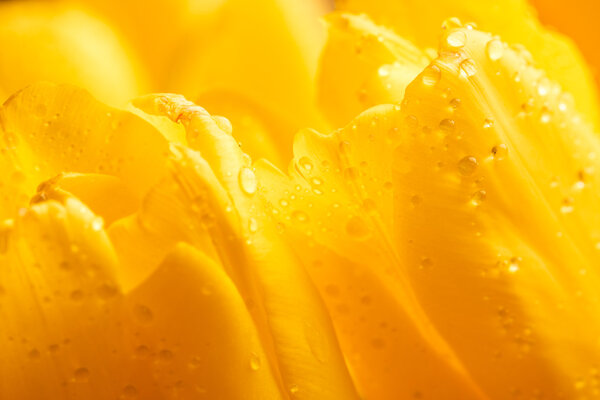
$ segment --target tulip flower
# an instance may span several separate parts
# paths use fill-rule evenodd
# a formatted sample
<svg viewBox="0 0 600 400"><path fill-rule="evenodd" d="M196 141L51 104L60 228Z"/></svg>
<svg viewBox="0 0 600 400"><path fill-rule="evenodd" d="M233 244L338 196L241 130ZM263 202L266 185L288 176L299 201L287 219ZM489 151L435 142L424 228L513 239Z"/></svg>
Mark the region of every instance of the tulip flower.
<svg viewBox="0 0 600 400"><path fill-rule="evenodd" d="M253 15L244 1L178 2L150 2L147 21L130 22L122 13L136 10L134 1L116 9L110 2L0 4L2 53L19 55L0 69L0 88L13 93L0 109L0 354L0 399L17 399L383 399L589 399L600 394L599 345L600 182L597 92L591 75L572 42L541 27L524 1L438 1L435 8L406 1L392 2L339 1L325 20L329 34L316 69L310 60L319 33L298 31L304 20L314 22L300 3L260 0ZM30 64L34 50L45 65ZM248 30L248 22L267 21ZM199 38L213 32L215 41ZM282 168L290 152L289 169ZM41 78L58 83L31 82Z"/></svg>

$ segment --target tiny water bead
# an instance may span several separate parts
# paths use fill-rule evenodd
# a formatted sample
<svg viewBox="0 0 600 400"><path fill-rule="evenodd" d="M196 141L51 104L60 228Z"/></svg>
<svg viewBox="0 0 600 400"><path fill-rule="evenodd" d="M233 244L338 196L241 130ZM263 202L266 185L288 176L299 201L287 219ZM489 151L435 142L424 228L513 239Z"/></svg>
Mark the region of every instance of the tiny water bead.
<svg viewBox="0 0 600 400"><path fill-rule="evenodd" d="M449 119L447 118L442 120L441 120L439 124L439 128L444 131L449 132L455 129L455 122L453 119Z"/></svg>
<svg viewBox="0 0 600 400"><path fill-rule="evenodd" d="M79 382L86 382L89 380L90 374L89 370L86 368L79 368L74 371L74 376L73 374L74 381Z"/></svg>
<svg viewBox="0 0 600 400"><path fill-rule="evenodd" d="M564 198L560 209L561 213L566 214L573 212L574 208L573 204L575 200L571 197L567 197L565 198Z"/></svg>
<svg viewBox="0 0 600 400"><path fill-rule="evenodd" d="M422 72L421 79L424 85L428 86L432 86L436 84L440 81L441 77L441 72L440 68L436 65L430 65Z"/></svg>
<svg viewBox="0 0 600 400"><path fill-rule="evenodd" d="M258 184L257 179L254 173L250 168L246 167L241 167L239 174L239 181L241 189L248 195L252 195L256 192Z"/></svg>
<svg viewBox="0 0 600 400"><path fill-rule="evenodd" d="M509 260L508 265L508 272L511 273L515 273L518 271L519 271L521 259L520 257L513 257Z"/></svg>
<svg viewBox="0 0 600 400"><path fill-rule="evenodd" d="M134 385L128 385L123 388L121 399L135 399L137 396L138 392Z"/></svg>
<svg viewBox="0 0 600 400"><path fill-rule="evenodd" d="M493 127L494 123L495 122L491 119L487 118L484 120L483 127L484 129L488 129Z"/></svg>
<svg viewBox="0 0 600 400"><path fill-rule="evenodd" d="M307 222L309 218L307 214L305 212L298 210L294 211L293 211L291 215L292 219L296 221L301 223L305 223Z"/></svg>
<svg viewBox="0 0 600 400"><path fill-rule="evenodd" d="M506 144L498 144L491 149L492 156L494 160L499 160L497 161L504 159L508 154L508 148Z"/></svg>
<svg viewBox="0 0 600 400"><path fill-rule="evenodd" d="M251 353L249 363L250 369L253 371L257 371L260 369L261 365L261 360L259 356L255 353Z"/></svg>
<svg viewBox="0 0 600 400"><path fill-rule="evenodd" d="M301 157L298 162L299 167L303 170L307 172L308 172L312 171L313 167L312 161L307 157Z"/></svg>
<svg viewBox="0 0 600 400"><path fill-rule="evenodd" d="M153 314L151 310L147 307L139 304L134 307L134 315L135 317L140 323L145 324L152 322L153 318Z"/></svg>
<svg viewBox="0 0 600 400"><path fill-rule="evenodd" d="M464 176L469 176L473 174L477 168L478 164L477 160L475 157L471 156L467 156L463 158L458 162L458 169L460 173Z"/></svg>
<svg viewBox="0 0 600 400"><path fill-rule="evenodd" d="M496 61L500 59L502 57L504 50L504 46L502 42L500 40L496 39L492 39L487 43L486 48L486 54L488 58L492 61Z"/></svg>
<svg viewBox="0 0 600 400"><path fill-rule="evenodd" d="M446 38L446 42L449 47L453 49L458 49L464 46L466 43L467 38L465 33L462 31L458 30L449 34Z"/></svg>
<svg viewBox="0 0 600 400"><path fill-rule="evenodd" d="M248 219L248 228L251 233L253 233L257 232L258 228L258 223L256 219L252 217Z"/></svg>
<svg viewBox="0 0 600 400"><path fill-rule="evenodd" d="M467 58L460 63L460 72L467 76L465 77L470 77L474 76L477 72L477 67L474 60Z"/></svg>
<svg viewBox="0 0 600 400"><path fill-rule="evenodd" d="M480 190L472 194L471 199L471 204L474 206L478 206L480 205L486 200L487 194L485 190Z"/></svg>

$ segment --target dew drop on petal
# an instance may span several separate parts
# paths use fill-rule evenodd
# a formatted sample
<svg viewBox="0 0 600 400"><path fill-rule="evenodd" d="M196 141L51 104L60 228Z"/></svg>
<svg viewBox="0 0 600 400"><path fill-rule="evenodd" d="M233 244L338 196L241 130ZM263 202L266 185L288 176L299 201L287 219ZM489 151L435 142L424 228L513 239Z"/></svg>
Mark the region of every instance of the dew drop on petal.
<svg viewBox="0 0 600 400"><path fill-rule="evenodd" d="M305 212L298 210L294 211L293 211L291 215L294 220L298 222L303 223L307 222L309 218L307 214Z"/></svg>
<svg viewBox="0 0 600 400"><path fill-rule="evenodd" d="M89 378L90 374L89 370L86 368L79 368L74 371L74 380L77 382L87 382Z"/></svg>
<svg viewBox="0 0 600 400"><path fill-rule="evenodd" d="M468 78L476 74L477 70L477 68L475 62L471 59L467 58L460 63L460 68L461 72L465 74Z"/></svg>
<svg viewBox="0 0 600 400"><path fill-rule="evenodd" d="M134 307L134 315L137 320L142 323L145 324L152 322L153 318L153 314L151 310L147 307L139 304Z"/></svg>
<svg viewBox="0 0 600 400"><path fill-rule="evenodd" d="M441 77L441 72L440 68L436 65L430 65L422 72L421 79L424 85L428 86L432 86L436 84L440 81Z"/></svg>
<svg viewBox="0 0 600 400"><path fill-rule="evenodd" d="M246 167L241 167L239 174L239 181L241 189L247 194L251 195L255 193L257 189L257 179L254 173L250 168Z"/></svg>
<svg viewBox="0 0 600 400"><path fill-rule="evenodd" d="M448 132L454 130L455 125L455 121L452 119L444 119L440 121L439 126L441 130Z"/></svg>
<svg viewBox="0 0 600 400"><path fill-rule="evenodd" d="M566 197L563 201L560 209L561 213L566 214L572 213L574 209L573 202L574 202L573 198L569 197Z"/></svg>
<svg viewBox="0 0 600 400"><path fill-rule="evenodd" d="M482 204L485 200L487 196L487 194L485 190L480 190L472 194L471 199L471 204L474 206L478 206Z"/></svg>
<svg viewBox="0 0 600 400"><path fill-rule="evenodd" d="M492 61L496 61L500 59L502 56L504 51L504 47L502 42L497 39L493 39L489 41L488 42L486 46L486 54L488 58Z"/></svg>
<svg viewBox="0 0 600 400"><path fill-rule="evenodd" d="M100 217L94 217L91 223L92 230L95 231L100 231L102 230L104 226L104 222L102 218Z"/></svg>
<svg viewBox="0 0 600 400"><path fill-rule="evenodd" d="M465 45L466 41L467 40L466 35L463 31L458 30L449 34L446 38L446 42L450 48L455 49L461 48Z"/></svg>
<svg viewBox="0 0 600 400"><path fill-rule="evenodd" d="M521 259L518 257L513 257L509 260L508 267L508 272L511 273L515 273L519 270L520 266L519 266Z"/></svg>
<svg viewBox="0 0 600 400"><path fill-rule="evenodd" d="M251 353L250 358L249 364L250 368L252 371L256 371L260 369L261 365L261 361L259 356L255 353Z"/></svg>
<svg viewBox="0 0 600 400"><path fill-rule="evenodd" d="M313 169L313 165L311 160L307 157L301 157L298 162L298 164L303 171L309 172Z"/></svg>
<svg viewBox="0 0 600 400"><path fill-rule="evenodd" d="M506 144L499 144L495 146L494 146L491 151L493 159L498 161L503 159L507 156L508 152L508 148Z"/></svg>
<svg viewBox="0 0 600 400"><path fill-rule="evenodd" d="M122 399L134 399L136 398L138 393L136 388L132 385L126 385L122 392Z"/></svg>
<svg viewBox="0 0 600 400"><path fill-rule="evenodd" d="M467 156L463 158L458 162L458 169L460 173L464 176L468 176L472 175L475 171L478 165L477 159L475 157L471 156Z"/></svg>
<svg viewBox="0 0 600 400"><path fill-rule="evenodd" d="M256 219L252 217L248 219L248 228L251 233L255 233L258 229L258 223Z"/></svg>

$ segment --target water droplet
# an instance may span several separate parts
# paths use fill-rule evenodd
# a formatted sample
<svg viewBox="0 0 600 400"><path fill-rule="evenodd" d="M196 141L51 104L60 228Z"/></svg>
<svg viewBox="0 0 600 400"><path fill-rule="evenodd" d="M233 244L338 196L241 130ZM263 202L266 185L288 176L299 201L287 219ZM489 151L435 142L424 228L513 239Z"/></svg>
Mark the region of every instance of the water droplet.
<svg viewBox="0 0 600 400"><path fill-rule="evenodd" d="M118 291L117 287L116 287L111 283L103 283L105 284L101 284L98 288L98 294L101 299L106 300L107 300L117 295Z"/></svg>
<svg viewBox="0 0 600 400"><path fill-rule="evenodd" d="M422 72L421 79L424 85L428 86L432 86L436 84L440 81L441 77L441 72L440 68L436 65L430 65Z"/></svg>
<svg viewBox="0 0 600 400"><path fill-rule="evenodd" d="M322 180L318 178L313 178L311 182L312 182L313 185L318 186L322 184Z"/></svg>
<svg viewBox="0 0 600 400"><path fill-rule="evenodd" d="M507 156L508 152L508 148L506 144L499 144L495 146L494 146L491 151L493 159L496 160L502 160Z"/></svg>
<svg viewBox="0 0 600 400"><path fill-rule="evenodd" d="M472 175L475 171L478 165L477 159L475 157L471 156L467 156L463 158L458 162L458 169L460 173L464 176L468 176Z"/></svg>
<svg viewBox="0 0 600 400"><path fill-rule="evenodd" d="M292 213L291 215L294 220L298 222L303 223L307 222L309 218L307 214L305 212L298 210L297 210L293 212Z"/></svg>
<svg viewBox="0 0 600 400"><path fill-rule="evenodd" d="M508 267L508 272L511 273L515 273L519 270L520 266L519 265L521 261L521 258L519 257L513 257L509 260Z"/></svg>
<svg viewBox="0 0 600 400"><path fill-rule="evenodd" d="M390 66L388 65L382 65L378 70L378 75L381 77L388 77L390 74Z"/></svg>
<svg viewBox="0 0 600 400"><path fill-rule="evenodd" d="M313 165L311 160L307 157L301 157L298 162L298 164L303 171L309 172L313 169Z"/></svg>
<svg viewBox="0 0 600 400"><path fill-rule="evenodd" d="M29 358L33 360L39 359L41 355L38 349L32 349L28 354Z"/></svg>
<svg viewBox="0 0 600 400"><path fill-rule="evenodd" d="M574 208L573 203L574 203L574 199L570 197L566 197L565 199L564 197L560 210L563 214L567 214L573 212Z"/></svg>
<svg viewBox="0 0 600 400"><path fill-rule="evenodd" d="M477 68L475 62L471 59L467 58L460 63L460 70L468 77L470 77L476 74L477 70Z"/></svg>
<svg viewBox="0 0 600 400"><path fill-rule="evenodd" d="M360 240L364 240L369 236L371 232L370 228L362 217L358 216L352 216L346 224L346 231L349 235L355 239Z"/></svg>
<svg viewBox="0 0 600 400"><path fill-rule="evenodd" d="M551 118L551 114L547 107L543 107L541 112L540 119L541 123L543 123L545 124L550 122Z"/></svg>
<svg viewBox="0 0 600 400"><path fill-rule="evenodd" d="M299 385L292 384L289 389L291 394L295 396L300 390L301 389L297 386Z"/></svg>
<svg viewBox="0 0 600 400"><path fill-rule="evenodd" d="M248 219L248 228L251 233L255 233L258 229L258 223L256 219L252 217Z"/></svg>
<svg viewBox="0 0 600 400"><path fill-rule="evenodd" d="M166 349L161 349L158 355L161 360L167 362L173 359L173 354L170 350Z"/></svg>
<svg viewBox="0 0 600 400"><path fill-rule="evenodd" d="M495 61L499 60L502 56L504 51L504 46L502 42L497 39L493 39L489 41L488 42L486 46L486 52L487 56L491 61Z"/></svg>
<svg viewBox="0 0 600 400"><path fill-rule="evenodd" d="M486 118L484 121L483 128L488 129L493 127L494 123L495 122L491 119Z"/></svg>
<svg viewBox="0 0 600 400"><path fill-rule="evenodd" d="M467 39L466 35L463 31L459 30L452 32L446 37L446 42L450 48L455 49L462 48L465 44Z"/></svg>
<svg viewBox="0 0 600 400"><path fill-rule="evenodd" d="M412 205L416 207L418 205L422 202L422 200L421 196L417 195L412 195L410 199Z"/></svg>
<svg viewBox="0 0 600 400"><path fill-rule="evenodd" d="M188 364L188 367L191 369L195 369L199 368L202 364L202 358L198 356L195 356L191 358Z"/></svg>
<svg viewBox="0 0 600 400"><path fill-rule="evenodd" d="M476 192L471 196L471 204L475 206L478 206L482 204L485 200L487 195L485 190L480 190Z"/></svg>
<svg viewBox="0 0 600 400"><path fill-rule="evenodd" d="M453 98L450 102L450 106L454 109L456 109L460 106L461 102L460 98Z"/></svg>
<svg viewBox="0 0 600 400"><path fill-rule="evenodd" d="M140 359L145 359L149 357L150 355L150 351L148 347L143 345L139 345L141 346L136 347L135 352L135 356Z"/></svg>
<svg viewBox="0 0 600 400"><path fill-rule="evenodd" d="M132 385L128 385L123 389L122 394L122 398L125 399L134 399L136 398L138 393L136 388Z"/></svg>
<svg viewBox="0 0 600 400"><path fill-rule="evenodd" d="M261 360L259 356L255 353L253 352L252 354L251 352L249 364L251 370L256 371L260 369L261 365Z"/></svg>
<svg viewBox="0 0 600 400"><path fill-rule="evenodd" d="M103 219L100 217L94 217L91 223L92 230L95 231L100 231L103 229L104 223Z"/></svg>
<svg viewBox="0 0 600 400"><path fill-rule="evenodd" d="M74 380L78 382L87 382L89 378L90 374L89 370L86 368L79 368L74 371Z"/></svg>
<svg viewBox="0 0 600 400"><path fill-rule="evenodd" d="M134 315L137 320L142 323L145 324L152 322L153 318L153 314L151 310L147 307L139 304L134 307Z"/></svg>
<svg viewBox="0 0 600 400"><path fill-rule="evenodd" d="M349 154L351 149L351 145L349 141L343 140L344 141L340 141L338 146L339 148L340 153L345 154Z"/></svg>
<svg viewBox="0 0 600 400"><path fill-rule="evenodd" d="M280 201L279 202L282 207L287 207L289 204L287 200L285 199L280 199Z"/></svg>
<svg viewBox="0 0 600 400"><path fill-rule="evenodd" d="M452 119L444 119L440 121L439 125L440 129L448 132L454 130L455 125L455 121Z"/></svg>
<svg viewBox="0 0 600 400"><path fill-rule="evenodd" d="M246 194L251 195L255 193L257 189L257 185L258 185L256 177L254 173L250 168L246 167L241 167L239 174L239 182L242 189Z"/></svg>
<svg viewBox="0 0 600 400"><path fill-rule="evenodd" d="M546 96L549 92L549 86L550 84L548 80L547 79L543 79L538 83L537 90L538 94L543 97L544 96Z"/></svg>
<svg viewBox="0 0 600 400"><path fill-rule="evenodd" d="M443 21L441 27L444 30L446 30L454 28L458 28L462 27L462 24L459 18L455 17L451 17Z"/></svg>

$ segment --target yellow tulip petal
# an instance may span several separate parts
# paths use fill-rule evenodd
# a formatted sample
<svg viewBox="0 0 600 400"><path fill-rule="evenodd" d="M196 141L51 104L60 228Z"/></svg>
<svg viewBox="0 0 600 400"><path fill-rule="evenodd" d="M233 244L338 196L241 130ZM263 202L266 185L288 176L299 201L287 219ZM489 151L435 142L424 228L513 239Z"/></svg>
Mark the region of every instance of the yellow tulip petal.
<svg viewBox="0 0 600 400"><path fill-rule="evenodd" d="M169 172L157 185L153 187L143 199L141 209L134 215L118 221L109 228L108 232L114 245L122 265L122 276L124 289L128 290L136 286L155 270L159 263L174 247L181 240L193 245L214 260L218 260L219 256L215 250L213 242L233 235L232 231L221 234L221 229L215 225L217 220L229 218L231 208L227 194L222 188L205 161L197 156L192 162L182 158L181 150L173 145L171 152L171 159Z"/></svg>
<svg viewBox="0 0 600 400"><path fill-rule="evenodd" d="M167 142L155 128L133 114L108 107L98 102L83 90L72 87L41 83L29 87L11 97L0 110L0 124L2 131L0 161L4 184L0 189L0 217L9 217L17 208L28 204L26 199L34 195L37 185L63 172L108 174L117 177L136 195L141 196L151 187L164 172L167 153Z"/></svg>
<svg viewBox="0 0 600 400"><path fill-rule="evenodd" d="M119 291L115 276L117 261L105 233L95 223L96 217L77 200L70 198L63 205L53 201L42 203L23 210L7 230L3 232L5 246L0 249L0 315L3 322L0 346L3 356L0 365L0 397L4 399L37 399L41 394L53 398L83 397L89 399L116 398L120 393L124 376L121 369L118 355L111 353L118 342L111 319L115 314Z"/></svg>
<svg viewBox="0 0 600 400"><path fill-rule="evenodd" d="M38 191L32 200L33 203L50 199L61 201L71 195L76 197L95 213L103 219L103 225L108 226L114 221L136 212L140 204L140 200L120 179L110 175L92 174L64 173L57 176L39 185Z"/></svg>
<svg viewBox="0 0 600 400"><path fill-rule="evenodd" d="M115 275L117 259L103 230L94 224L96 217L77 200L68 197L64 206L54 201L40 203L25 211L2 234L5 245L0 256L3 268L0 272L0 313L3 323L0 393L2 398L26 399L39 397L40 392L53 398L74 397L90 399L125 398L166 399L175 395L196 398L216 395L224 399L282 399L277 382L271 371L254 325L243 301L227 276L210 259L188 246L180 245L164 259L154 274L124 298L120 294Z"/></svg>
<svg viewBox="0 0 600 400"><path fill-rule="evenodd" d="M122 105L139 91L138 71L130 60L130 55L124 50L115 34L102 22L79 10L50 2L3 2L0 6L0 52L2 60L0 67L0 102L4 101L8 96L26 86L39 81L50 81L58 83L69 83L85 88L101 100L113 105Z"/></svg>
<svg viewBox="0 0 600 400"><path fill-rule="evenodd" d="M336 5L339 10L356 13L366 13L378 23L392 28L401 36L422 47L437 47L439 28L447 18L456 17L465 22L475 22L482 30L501 35L504 40L513 45L523 45L530 51L538 66L547 72L549 78L558 81L563 88L575 97L577 108L590 123L600 128L600 104L594 79L584 62L581 55L573 43L568 39L544 28L539 22L527 1L523 0L490 0L484 1L462 0L448 0L438 1L433 5L427 2L422 2L405 0L397 1L337 0ZM456 21L449 21L446 25L451 27Z"/></svg>
<svg viewBox="0 0 600 400"><path fill-rule="evenodd" d="M400 144L395 154L394 177L398 252L405 257L411 281L428 313L476 379L492 398L510 397L512 393L561 393L566 398L586 396L593 391L590 374L598 357L597 341L600 325L597 317L598 251L598 165L600 142L594 132L573 109L570 97L540 71L531 66L527 57L491 36L471 29L459 28L445 31L440 41L447 44L457 37L465 38L465 46L449 51L443 44L441 54L407 89L401 116L413 122L402 126ZM430 261L423 271L415 268L425 257Z"/></svg>
<svg viewBox="0 0 600 400"><path fill-rule="evenodd" d="M306 125L321 126L322 122L315 106L315 87L314 82L319 52L324 41L324 29L319 19L323 12L317 2L298 0L261 0L249 2L244 0L228 0L220 9L217 18L209 24L197 24L187 34L186 40L182 42L169 75L173 79L168 86L169 91L179 93L197 101L199 95L215 92L234 93L259 105L277 120L284 121L290 128L285 131L270 131L271 140L287 158L292 137L296 130ZM214 104L205 101L210 98L203 98L201 105L209 110L219 112L220 99Z"/></svg>
<svg viewBox="0 0 600 400"><path fill-rule="evenodd" d="M330 290L337 291L341 298L328 302L345 354L354 354L349 361L359 387L364 396L377 398L386 394L398 397L417 395L454 394L460 398L484 398L457 356L427 316L404 273L405 266L395 249L393 220L395 216L392 168L393 151L399 136L398 126L404 124L396 112L397 106L375 107L360 116L343 129L330 135L322 135L313 131L303 131L297 135L294 148L295 157L290 169L289 178L264 162L257 165L257 175L265 184L263 190L284 230L288 232L289 240L298 243L297 234L316 242L315 249L298 252L307 264L320 266L309 271L326 298ZM428 369L413 368L406 369L404 363L392 362L389 355L414 354L415 348L424 353L418 361L427 360ZM369 310L377 320L353 314L362 307L360 297L365 295L377 302L382 311ZM351 270L353 275L341 277L336 274ZM389 330L379 328L382 322L393 328Z"/></svg>
<svg viewBox="0 0 600 400"><path fill-rule="evenodd" d="M243 301L232 282L212 260L190 246L181 244L166 257L157 270L141 286L130 293L125 300L130 318L131 344L140 358L133 366L141 373L145 368L155 384L136 388L139 398L217 398L226 400L249 399L283 399L263 348L257 331Z"/></svg>
<svg viewBox="0 0 600 400"><path fill-rule="evenodd" d="M190 145L201 151L202 157L193 150L177 148L178 158L175 163L178 172L175 176L188 203L199 197L217 200L218 207L211 206L215 219L211 234L217 253L224 268L232 278L246 302L260 331L272 365L280 375L283 389L296 398L311 399L315 398L324 399L355 398L356 394L339 351L331 323L318 295L304 270L278 235L276 228L264 211L258 183L248 159L231 136L219 128L218 119L209 115L206 111L178 96L157 95L154 99L150 98L145 110L166 114L175 121L180 121L186 128ZM232 203L218 193L225 190ZM201 191L204 187L213 193L207 196Z"/></svg>
<svg viewBox="0 0 600 400"><path fill-rule="evenodd" d="M106 21L119 35L122 42L127 44L138 57L145 70L148 80L148 90L153 91L166 90L165 86L170 78L172 65L186 41L186 32L191 28L210 26L220 15L218 10L227 0L172 0L168 1L158 0L147 0L142 4L137 0L68 0L69 3L73 3Z"/></svg>
<svg viewBox="0 0 600 400"><path fill-rule="evenodd" d="M402 100L406 86L412 81L429 62L429 58L410 42L397 36L393 31L376 25L365 15L356 15L338 12L330 14L327 18L329 29L329 37L320 59L318 87L319 103L332 125L343 126L365 109L378 104L398 103Z"/></svg>

